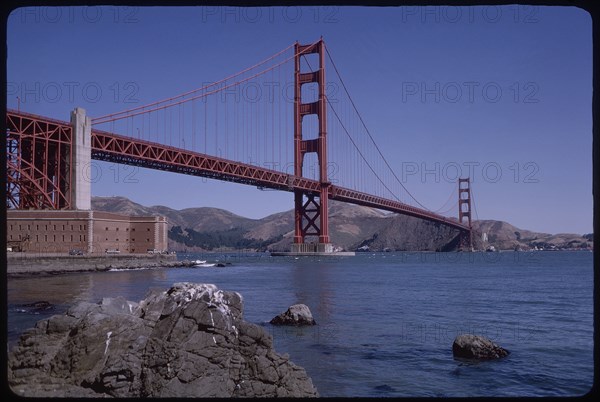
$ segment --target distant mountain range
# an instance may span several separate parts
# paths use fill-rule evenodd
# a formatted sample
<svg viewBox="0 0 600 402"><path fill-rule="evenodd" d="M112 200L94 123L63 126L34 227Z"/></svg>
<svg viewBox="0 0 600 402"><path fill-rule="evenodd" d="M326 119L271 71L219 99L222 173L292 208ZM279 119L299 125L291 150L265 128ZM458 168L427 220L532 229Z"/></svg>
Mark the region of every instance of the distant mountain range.
<svg viewBox="0 0 600 402"><path fill-rule="evenodd" d="M179 251L195 251L244 249L278 251L289 250L293 236L293 210L270 215L261 219L246 218L222 209L205 207L176 210L163 206L143 206L124 197L92 197L92 209L130 215L159 215L167 217L169 229L169 249ZM335 247L343 250L396 251L452 251L458 249L458 232L446 226L403 215L393 214L371 208L330 201L330 236ZM492 247L498 250L561 249L578 249L593 248L593 235L538 233L517 228L505 222L490 220L473 221L475 248L480 250Z"/></svg>

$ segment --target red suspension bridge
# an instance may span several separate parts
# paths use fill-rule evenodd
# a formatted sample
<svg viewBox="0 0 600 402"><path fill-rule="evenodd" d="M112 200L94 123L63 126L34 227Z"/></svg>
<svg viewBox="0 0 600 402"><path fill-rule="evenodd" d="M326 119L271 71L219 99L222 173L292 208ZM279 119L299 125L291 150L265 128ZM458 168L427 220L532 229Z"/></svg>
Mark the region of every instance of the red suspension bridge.
<svg viewBox="0 0 600 402"><path fill-rule="evenodd" d="M458 202L446 211L430 211L414 198L395 174L364 122L322 39L309 45L294 44L257 64L226 78L173 97L108 115L94 118L87 117L83 109L76 108L68 122L12 110L7 110L7 203L9 208L26 209L90 209L90 184L82 173L83 165L93 159L216 179L294 193L295 221L293 252L328 252L332 250L328 224L328 200L335 200L408 215L456 228L464 247L472 245L471 222L471 195L469 179L458 179ZM334 68L332 78L325 80L326 64ZM458 220L445 215L458 207Z"/></svg>

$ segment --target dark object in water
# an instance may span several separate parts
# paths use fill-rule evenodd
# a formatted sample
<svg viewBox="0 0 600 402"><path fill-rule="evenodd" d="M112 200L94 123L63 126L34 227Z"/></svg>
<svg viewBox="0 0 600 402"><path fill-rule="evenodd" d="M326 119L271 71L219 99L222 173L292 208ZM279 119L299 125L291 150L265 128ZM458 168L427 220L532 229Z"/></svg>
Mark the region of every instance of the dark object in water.
<svg viewBox="0 0 600 402"><path fill-rule="evenodd" d="M52 304L46 301L36 301L36 302L25 304L22 305L22 307L28 308L34 311L42 311L51 310L55 308L56 307Z"/></svg>
<svg viewBox="0 0 600 402"><path fill-rule="evenodd" d="M490 340L482 336L467 334L463 334L456 337L452 346L453 354L455 358L472 359L497 359L507 356L510 352L494 343Z"/></svg>

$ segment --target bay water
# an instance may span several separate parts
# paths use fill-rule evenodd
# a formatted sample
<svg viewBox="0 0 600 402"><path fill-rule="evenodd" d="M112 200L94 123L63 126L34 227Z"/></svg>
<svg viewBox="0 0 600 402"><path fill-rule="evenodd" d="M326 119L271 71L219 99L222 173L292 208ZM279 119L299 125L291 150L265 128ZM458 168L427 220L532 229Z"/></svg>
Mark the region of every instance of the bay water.
<svg viewBox="0 0 600 402"><path fill-rule="evenodd" d="M219 254L180 254L177 258L229 263L226 267L160 268L33 277L8 278L7 347L16 344L19 334L40 319L63 312L78 301L98 302L104 297L122 296L129 300L140 301L151 288L165 290L176 282L213 283L221 289L237 291L243 295L245 320L258 324L273 336L275 351L288 354L293 362L305 368L322 396L356 396L379 397L412 396L573 396L585 394L593 386L593 254L589 252L554 252L445 253L360 253L353 257L272 257L267 254L241 253ZM452 354L452 341L462 332L486 336L511 352L507 358L476 363L454 360ZM305 303L311 310L318 325L298 328L271 326L268 321L294 303ZM40 301L50 302L54 308L41 309L26 305Z"/></svg>

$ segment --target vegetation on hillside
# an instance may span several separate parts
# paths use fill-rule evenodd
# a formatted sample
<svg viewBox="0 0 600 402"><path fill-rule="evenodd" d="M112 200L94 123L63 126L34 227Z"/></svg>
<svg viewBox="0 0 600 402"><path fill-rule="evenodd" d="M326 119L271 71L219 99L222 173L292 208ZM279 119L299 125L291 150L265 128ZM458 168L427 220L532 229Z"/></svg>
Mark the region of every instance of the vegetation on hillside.
<svg viewBox="0 0 600 402"><path fill-rule="evenodd" d="M222 248L247 249L265 250L269 244L279 241L284 236L280 235L266 240L244 238L245 229L239 228L234 228L220 231L204 232L200 232L190 228L181 229L181 226L173 226L168 233L168 237L173 241L184 244L188 247L198 247L209 251Z"/></svg>

